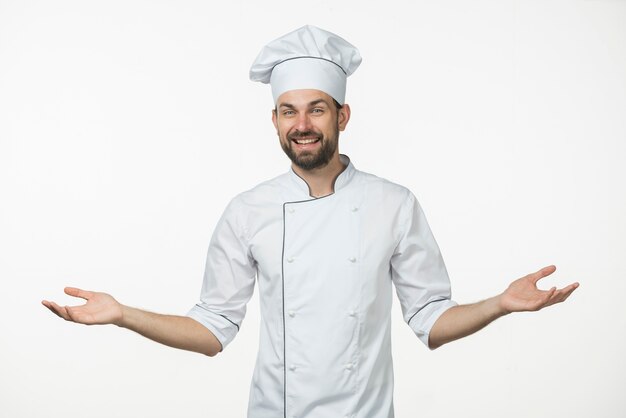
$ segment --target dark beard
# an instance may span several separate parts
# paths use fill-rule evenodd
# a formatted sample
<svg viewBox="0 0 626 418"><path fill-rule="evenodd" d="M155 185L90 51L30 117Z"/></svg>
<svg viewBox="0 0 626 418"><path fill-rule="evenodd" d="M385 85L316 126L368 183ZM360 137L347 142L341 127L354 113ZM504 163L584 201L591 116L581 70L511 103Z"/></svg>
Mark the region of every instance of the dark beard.
<svg viewBox="0 0 626 418"><path fill-rule="evenodd" d="M330 140L323 137L322 135L312 131L296 132L288 136L286 145L283 141L280 141L282 149L289 158L295 165L304 170L311 170L323 167L329 163L336 151L337 147L337 139L338 129L336 130L334 140ZM293 144L292 139L296 139L302 137L310 137L312 136L317 136L321 142L321 147L316 153L310 152L303 152L297 155L293 148Z"/></svg>

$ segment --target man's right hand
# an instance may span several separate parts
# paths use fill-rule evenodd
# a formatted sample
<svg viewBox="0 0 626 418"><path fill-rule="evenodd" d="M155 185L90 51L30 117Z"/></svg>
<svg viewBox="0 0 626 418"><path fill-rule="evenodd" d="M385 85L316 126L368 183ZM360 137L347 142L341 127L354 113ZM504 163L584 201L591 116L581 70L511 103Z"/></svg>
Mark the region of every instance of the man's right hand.
<svg viewBox="0 0 626 418"><path fill-rule="evenodd" d="M109 294L97 292L93 292L67 286L64 290L66 294L87 300L85 304L77 306L60 306L52 301L43 300L41 303L54 313L65 320L88 325L101 324L114 324L119 326L123 318L123 312L122 305Z"/></svg>
<svg viewBox="0 0 626 418"><path fill-rule="evenodd" d="M150 312L122 305L110 295L105 293L87 291L67 286L64 290L68 295L85 299L87 303L77 306L61 306L51 301L43 300L42 304L54 313L65 320L88 325L101 324L113 324L136 332L152 340L172 347L213 356L222 350L222 346L220 342L210 330L195 320L186 316L164 315Z"/></svg>

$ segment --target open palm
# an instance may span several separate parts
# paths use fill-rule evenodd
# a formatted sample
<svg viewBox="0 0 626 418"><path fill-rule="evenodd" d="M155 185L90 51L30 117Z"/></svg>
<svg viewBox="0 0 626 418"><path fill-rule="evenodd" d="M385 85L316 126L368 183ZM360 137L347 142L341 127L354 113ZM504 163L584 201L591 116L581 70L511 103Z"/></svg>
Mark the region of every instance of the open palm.
<svg viewBox="0 0 626 418"><path fill-rule="evenodd" d="M578 283L573 283L561 289L553 287L549 290L541 290L537 288L537 282L541 279L551 274L556 270L556 266L547 266L536 272L527 275L511 283L501 296L501 306L508 312L531 311L536 311L553 304L562 302L568 298L571 294L579 285Z"/></svg>
<svg viewBox="0 0 626 418"><path fill-rule="evenodd" d="M67 287L63 290L69 295L87 300L85 304L77 306L61 306L51 301L45 300L41 303L58 316L66 320L89 325L98 324L118 324L122 317L122 306L111 295L104 293L87 291L71 287Z"/></svg>

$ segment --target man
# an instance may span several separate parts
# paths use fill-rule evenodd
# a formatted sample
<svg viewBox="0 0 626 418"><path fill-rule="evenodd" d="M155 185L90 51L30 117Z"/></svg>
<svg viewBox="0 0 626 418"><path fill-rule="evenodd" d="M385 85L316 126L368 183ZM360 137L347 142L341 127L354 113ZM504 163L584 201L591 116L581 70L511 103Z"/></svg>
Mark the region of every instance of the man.
<svg viewBox="0 0 626 418"><path fill-rule="evenodd" d="M233 198L214 231L209 247L201 300L186 316L159 315L121 305L110 295L66 287L66 294L87 299L86 305L69 307L43 300L44 305L66 320L88 324L117 324L166 345L214 356L230 343L237 333L256 282L258 283L262 315L259 353L251 388L248 416L252 418L324 418L347 417L388 418L393 416L390 323L392 282L396 289L405 321L431 350L477 331L496 319L511 312L536 310L565 300L578 286L577 282L562 289L538 290L535 283L556 270L552 265L513 282L504 293L476 304L458 305L451 300L449 280L443 260L418 202L407 188L357 170L347 156L338 152L338 137L350 121L350 107L345 102L346 79L362 62L358 50L342 38L313 26L305 26L266 45L251 68L251 79L271 84L275 107L272 118L281 146L292 162L292 170Z"/></svg>

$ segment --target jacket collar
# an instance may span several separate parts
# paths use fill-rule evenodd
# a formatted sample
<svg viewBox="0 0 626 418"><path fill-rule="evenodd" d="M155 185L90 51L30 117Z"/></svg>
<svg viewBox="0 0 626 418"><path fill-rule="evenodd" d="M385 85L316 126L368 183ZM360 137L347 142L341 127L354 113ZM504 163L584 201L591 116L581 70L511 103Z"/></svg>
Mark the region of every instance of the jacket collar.
<svg viewBox="0 0 626 418"><path fill-rule="evenodd" d="M345 167L343 171L335 178L333 186L333 194L347 186L354 176L356 170L350 159L347 155L340 154L340 161ZM310 198L316 198L311 195L308 183L291 168L288 173L292 183L297 188L299 193L303 193Z"/></svg>

